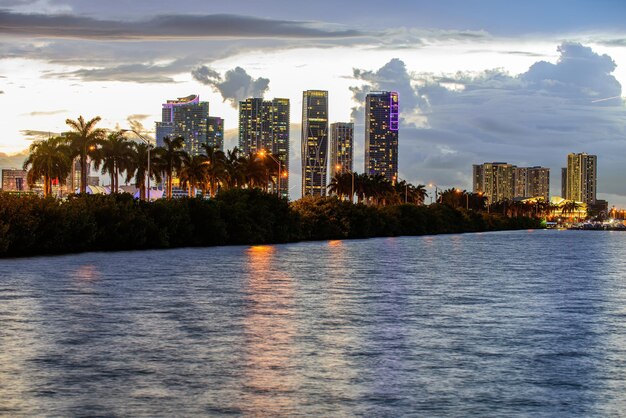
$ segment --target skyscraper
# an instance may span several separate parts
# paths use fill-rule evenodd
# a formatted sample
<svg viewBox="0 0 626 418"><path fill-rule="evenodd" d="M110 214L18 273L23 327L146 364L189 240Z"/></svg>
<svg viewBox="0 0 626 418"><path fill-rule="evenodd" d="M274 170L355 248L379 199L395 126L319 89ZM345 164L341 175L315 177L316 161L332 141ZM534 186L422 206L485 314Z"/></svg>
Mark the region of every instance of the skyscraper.
<svg viewBox="0 0 626 418"><path fill-rule="evenodd" d="M549 185L550 169L538 166L530 167L519 167L503 162L494 162L473 166L473 191L476 193L484 193L489 203L493 203L504 200L516 198L533 198L542 197L545 201L549 200Z"/></svg>
<svg viewBox="0 0 626 418"><path fill-rule="evenodd" d="M562 169L561 167L561 197L566 200L567 192L567 167L563 167Z"/></svg>
<svg viewBox="0 0 626 418"><path fill-rule="evenodd" d="M303 92L302 129L301 145L302 165L302 196L311 195L322 196L326 196L327 155L328 147L328 92L319 90L308 90Z"/></svg>
<svg viewBox="0 0 626 418"><path fill-rule="evenodd" d="M208 144L223 149L223 120L220 118L210 118L209 113L209 103L200 101L198 95L190 95L190 96L179 98L175 100L168 100L162 107L162 122L156 122L156 134L157 146L163 146L163 137L167 136L171 137L182 136L185 142L185 150L192 155L196 155L202 152L202 144Z"/></svg>
<svg viewBox="0 0 626 418"><path fill-rule="evenodd" d="M207 144L212 147L223 151L224 130L223 119L219 117L211 117L211 116L207 118Z"/></svg>
<svg viewBox="0 0 626 418"><path fill-rule="evenodd" d="M572 153L567 156L567 169L566 194L565 199L572 200L589 204L595 204L596 200L597 172L597 156L584 153L576 154Z"/></svg>
<svg viewBox="0 0 626 418"><path fill-rule="evenodd" d="M550 169L545 167L536 166L527 168L527 185L525 197L543 197L544 201L549 201L550 197Z"/></svg>
<svg viewBox="0 0 626 418"><path fill-rule="evenodd" d="M514 167L514 198L531 198L542 197L545 201L549 200L550 169L548 168L537 166L532 167Z"/></svg>
<svg viewBox="0 0 626 418"><path fill-rule="evenodd" d="M331 134L330 157L330 178L334 177L337 172L342 173L353 171L353 139L354 123L337 122L330 125Z"/></svg>
<svg viewBox="0 0 626 418"><path fill-rule="evenodd" d="M280 183L280 193L282 197L288 197L289 185L288 181L289 163L289 143L290 103L288 98L276 98L266 101L261 98L250 98L239 102L239 148L245 153L256 153L262 150L271 153L280 161L281 175L280 182L276 180L275 184Z"/></svg>
<svg viewBox="0 0 626 418"><path fill-rule="evenodd" d="M372 92L366 95L365 112L365 173L372 175L381 174L390 181L396 182L398 173L398 143L399 111L398 92Z"/></svg>
<svg viewBox="0 0 626 418"><path fill-rule="evenodd" d="M474 188L474 193L483 193L489 204L514 198L514 178L515 166L504 162L494 162L473 166Z"/></svg>
<svg viewBox="0 0 626 418"><path fill-rule="evenodd" d="M174 119L173 118L174 126L173 133L174 137L181 136L185 139L185 150L191 155L199 155L202 151L201 145L207 143L208 131L209 102L196 102L174 107L173 109Z"/></svg>

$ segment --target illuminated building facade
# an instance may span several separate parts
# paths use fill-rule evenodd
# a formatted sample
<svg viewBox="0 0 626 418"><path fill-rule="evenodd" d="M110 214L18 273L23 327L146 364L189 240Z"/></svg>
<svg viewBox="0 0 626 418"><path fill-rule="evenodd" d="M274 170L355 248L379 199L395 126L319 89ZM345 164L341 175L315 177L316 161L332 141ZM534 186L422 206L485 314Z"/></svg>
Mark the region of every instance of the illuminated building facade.
<svg viewBox="0 0 626 418"><path fill-rule="evenodd" d="M504 162L494 162L473 166L473 177L474 181L473 188L473 193L483 193L489 204L514 198L514 184L515 166Z"/></svg>
<svg viewBox="0 0 626 418"><path fill-rule="evenodd" d="M545 201L549 201L550 177L550 168L535 166L533 167L514 167L514 198L531 198L542 197Z"/></svg>
<svg viewBox="0 0 626 418"><path fill-rule="evenodd" d="M202 145L207 144L218 146L219 149L223 149L223 120L220 118L211 118L209 115L209 103L200 101L198 94L180 98L173 100L169 100L162 105L162 122L156 122L156 136L157 146L163 146L163 138L167 136L172 137L183 136L185 143L185 150L191 155L197 155L203 152ZM215 130L216 126L220 126L222 130Z"/></svg>
<svg viewBox="0 0 626 418"><path fill-rule="evenodd" d="M544 201L548 201L550 197L550 168L536 166L527 168L527 181L526 196L531 197L543 197Z"/></svg>
<svg viewBox="0 0 626 418"><path fill-rule="evenodd" d="M25 192L29 191L29 188L27 180L27 171L22 169L2 169L2 191L9 192Z"/></svg>
<svg viewBox="0 0 626 418"><path fill-rule="evenodd" d="M331 136L330 151L330 177L333 178L337 172L342 173L348 173L353 172L353 141L354 123L337 122L330 125Z"/></svg>
<svg viewBox="0 0 626 418"><path fill-rule="evenodd" d="M365 106L365 173L372 175L381 174L390 181L395 183L398 175L398 145L399 109L398 92L372 92L367 94Z"/></svg>
<svg viewBox="0 0 626 418"><path fill-rule="evenodd" d="M302 126L301 145L302 167L302 196L310 195L321 196L326 196L327 172L328 134L328 92L320 90L308 90L303 92Z"/></svg>
<svg viewBox="0 0 626 418"><path fill-rule="evenodd" d="M223 151L224 139L224 120L219 117L211 117L211 116L207 118L207 144L212 147Z"/></svg>
<svg viewBox="0 0 626 418"><path fill-rule="evenodd" d="M279 160L281 169L280 190L281 196L288 197L289 183L288 173L289 169L289 150L290 100L285 98L275 98L271 100L264 100L260 98L250 98L239 102L239 147L245 154L256 153L262 150L270 153ZM276 179L273 184L279 184Z"/></svg>
<svg viewBox="0 0 626 418"><path fill-rule="evenodd" d="M572 200L589 204L595 204L596 200L597 180L597 156L584 153L570 153L567 158L566 192L565 199Z"/></svg>

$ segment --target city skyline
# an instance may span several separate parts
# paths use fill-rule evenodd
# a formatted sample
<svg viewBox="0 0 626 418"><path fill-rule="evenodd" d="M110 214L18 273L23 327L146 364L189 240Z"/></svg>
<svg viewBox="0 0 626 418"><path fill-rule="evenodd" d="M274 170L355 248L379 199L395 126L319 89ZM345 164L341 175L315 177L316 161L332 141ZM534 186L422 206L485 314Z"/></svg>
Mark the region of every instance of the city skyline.
<svg viewBox="0 0 626 418"><path fill-rule="evenodd" d="M626 119L621 87L626 83L626 25L619 19L626 7L618 1L529 3L522 5L504 5L488 1L470 5L450 2L401 2L382 11L374 2L346 2L332 7L324 0L314 5L286 5L276 2L201 5L200 1L111 3L101 4L68 0L0 1L3 39L0 43L0 98L6 116L0 121L4 134L0 141L0 167L20 167L30 140L65 130L65 118L103 116L102 127L112 129L140 123L151 132L160 115L157 103L194 92L211 104L211 114L223 118L224 148L232 148L238 141L237 102L248 97L285 97L295 110L301 107L301 92L310 89L329 90L329 122L354 122L354 168L364 166L364 98L369 91L399 91L400 101L399 177L415 184L430 184L471 189L472 177L466 161L515 161L523 166L538 165L552 169L553 177L563 165L563 154L586 152L600 156L598 197L626 207L626 187L622 168L626 160ZM299 198L300 170L300 115L292 111L290 131L290 197ZM560 195L559 181L551 182L551 195Z"/></svg>

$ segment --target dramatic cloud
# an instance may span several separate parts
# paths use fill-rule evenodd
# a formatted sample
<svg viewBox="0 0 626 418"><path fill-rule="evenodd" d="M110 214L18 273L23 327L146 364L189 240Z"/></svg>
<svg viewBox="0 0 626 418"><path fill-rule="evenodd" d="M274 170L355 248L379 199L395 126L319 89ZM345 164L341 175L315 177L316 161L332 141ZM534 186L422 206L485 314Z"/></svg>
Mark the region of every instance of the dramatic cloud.
<svg viewBox="0 0 626 418"><path fill-rule="evenodd" d="M260 77L256 79L252 78L243 68L239 67L227 71L223 77L216 71L206 66L200 66L191 71L194 79L206 85L211 86L214 90L222 95L224 101L229 101L233 107L237 108L238 102L250 97L263 97L264 93L269 89L269 79Z"/></svg>
<svg viewBox="0 0 626 418"><path fill-rule="evenodd" d="M339 30L326 25L310 22L264 19L246 16L224 14L204 15L176 15L158 16L142 21L127 21L101 20L88 17L65 14L54 15L15 13L0 10L0 33L7 35L52 38L104 40L146 40L150 39L167 40L186 39L231 38L339 38L361 36L360 32L353 30Z"/></svg>
<svg viewBox="0 0 626 418"><path fill-rule="evenodd" d="M377 71L369 71L357 69L352 70L354 79L367 83L365 85L350 88L353 94L353 98L358 105L352 109L352 118L355 123L363 123L363 105L366 95L371 91L397 91L401 100L402 107L413 110L426 104L413 86L413 81L407 70L404 62L399 59L394 58ZM406 118L410 114L404 111L402 117Z"/></svg>
<svg viewBox="0 0 626 418"><path fill-rule="evenodd" d="M621 86L612 74L616 65L609 56L597 54L587 47L574 43L564 43L557 49L561 56L555 64L541 61L531 66L528 71L515 77L497 69L476 73L459 73L441 76L430 74L410 74L400 60L393 60L377 71L354 70L355 79L367 83L351 89L358 104L362 107L362 95L369 90L400 90L400 106L403 117L400 135L400 175L414 181L433 182L443 186L471 187L471 164L489 161L506 161L519 165L540 165L552 168L551 185L553 194L560 194L560 167L565 165L567 153L586 152L599 155L599 191L626 197L626 184L622 181L623 169L619 156L626 154L626 108L621 97Z"/></svg>

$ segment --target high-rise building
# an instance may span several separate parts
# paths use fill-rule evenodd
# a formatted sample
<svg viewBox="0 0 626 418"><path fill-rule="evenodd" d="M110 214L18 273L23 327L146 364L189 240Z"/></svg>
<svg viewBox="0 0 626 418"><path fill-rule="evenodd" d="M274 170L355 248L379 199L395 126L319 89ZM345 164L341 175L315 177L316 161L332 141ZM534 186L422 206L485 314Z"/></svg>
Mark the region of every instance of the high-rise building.
<svg viewBox="0 0 626 418"><path fill-rule="evenodd" d="M561 197L565 199L567 195L567 167L563 167L562 169L561 167Z"/></svg>
<svg viewBox="0 0 626 418"><path fill-rule="evenodd" d="M550 168L535 166L533 167L514 167L514 198L531 198L542 197L545 201L549 201L549 188Z"/></svg>
<svg viewBox="0 0 626 418"><path fill-rule="evenodd" d="M572 200L589 204L595 204L596 200L597 180L597 156L584 153L570 153L567 158L567 167L566 192L565 199Z"/></svg>
<svg viewBox="0 0 626 418"><path fill-rule="evenodd" d="M302 196L311 195L322 196L326 196L326 189L328 138L328 92L319 90L308 90L303 92L302 129L301 145L302 165Z"/></svg>
<svg viewBox="0 0 626 418"><path fill-rule="evenodd" d="M536 166L527 168L527 185L525 197L542 197L545 201L549 201L550 197L550 169L545 167Z"/></svg>
<svg viewBox="0 0 626 418"><path fill-rule="evenodd" d="M280 162L281 180L275 180L274 184L280 183L280 195L288 198L289 183L288 179L289 165L289 150L290 100L285 98L275 98L271 100L264 100L260 98L250 98L239 102L239 148L245 153L256 153L262 150L273 154Z"/></svg>
<svg viewBox="0 0 626 418"><path fill-rule="evenodd" d="M221 150L223 147L223 120L216 118L211 119L209 115L209 103L201 101L198 95L190 95L190 96L179 98L175 100L169 100L162 105L162 122L156 122L156 134L157 146L163 146L163 138L167 136L172 137L182 136L185 141L185 150L192 155L197 155L202 152L202 144L211 144L219 145L218 139L214 135L215 130L211 133L211 126L217 124L221 121L222 131Z"/></svg>
<svg viewBox="0 0 626 418"><path fill-rule="evenodd" d="M530 197L528 189L528 167L514 167L514 188L513 197Z"/></svg>
<svg viewBox="0 0 626 418"><path fill-rule="evenodd" d="M504 162L494 162L473 166L474 188L473 193L483 193L489 204L514 198L514 180L515 166Z"/></svg>
<svg viewBox="0 0 626 418"><path fill-rule="evenodd" d="M337 172L342 173L353 171L353 140L354 124L352 123L338 122L330 125L331 134L330 157L330 178L334 177Z"/></svg>
<svg viewBox="0 0 626 418"><path fill-rule="evenodd" d="M372 92L367 94L365 106L365 173L372 175L381 174L390 181L396 182L398 173L398 145L399 111L398 92Z"/></svg>
<svg viewBox="0 0 626 418"><path fill-rule="evenodd" d="M22 169L2 169L2 191L9 192L7 191L16 192L26 192L30 190L27 180L27 171Z"/></svg>
<svg viewBox="0 0 626 418"><path fill-rule="evenodd" d="M211 116L207 118L207 144L212 147L216 149L223 150L224 138L224 122L222 118L218 117L211 117Z"/></svg>

